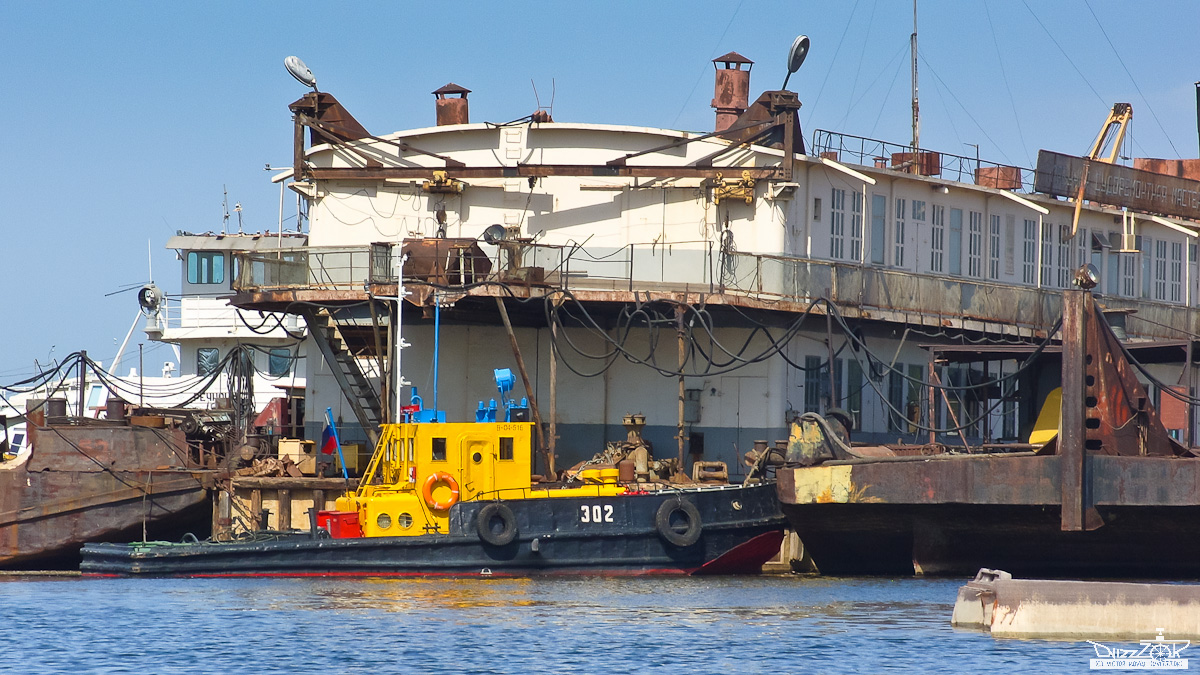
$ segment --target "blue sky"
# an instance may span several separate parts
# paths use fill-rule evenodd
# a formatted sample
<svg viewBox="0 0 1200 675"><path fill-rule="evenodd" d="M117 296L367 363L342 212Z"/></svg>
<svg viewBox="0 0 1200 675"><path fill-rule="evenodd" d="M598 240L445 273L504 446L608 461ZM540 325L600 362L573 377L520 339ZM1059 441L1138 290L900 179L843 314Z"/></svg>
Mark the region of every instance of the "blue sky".
<svg viewBox="0 0 1200 675"><path fill-rule="evenodd" d="M0 384L33 374L35 364L85 348L93 359L110 362L136 313L135 293L105 295L147 279L148 242L156 281L170 293L179 291L179 264L163 244L177 230L220 231L223 187L242 207L246 231L275 229L279 195L263 165L288 165L291 151L290 103L305 92L281 66L284 56L298 54L370 132L381 133L433 124L433 90L451 81L471 89L471 120L504 122L531 113L537 105L531 80L557 120L708 130L713 124L711 59L733 49L755 61L751 94L782 85L787 50L797 33L812 39L810 58L788 84L805 103L800 115L807 138L817 128L901 142L910 137L908 42L912 27L911 3L893 0L787 2L726 0L722 2L399 3L109 2L0 3L0 61L8 132L0 150L0 211L7 324L0 346ZM977 143L984 160L1032 166L1039 148L1085 154L1113 102L1134 105L1133 155L1170 158L1198 156L1194 81L1200 79L1193 34L1200 21L1200 3L1190 0L1153 2L1000 0L996 2L922 0L919 5L922 147L971 156ZM138 330L132 342L145 341L148 375L169 355Z"/></svg>

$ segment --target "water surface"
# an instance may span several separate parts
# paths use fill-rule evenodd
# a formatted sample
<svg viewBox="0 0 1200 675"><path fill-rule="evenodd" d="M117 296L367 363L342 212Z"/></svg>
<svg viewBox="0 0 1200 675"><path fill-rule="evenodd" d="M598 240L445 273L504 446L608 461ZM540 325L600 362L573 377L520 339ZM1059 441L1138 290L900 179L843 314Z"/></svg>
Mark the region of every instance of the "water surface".
<svg viewBox="0 0 1200 675"><path fill-rule="evenodd" d="M1086 672L1093 651L1087 643L997 640L981 633L954 630L948 625L959 580L802 578L798 577L455 579L45 579L0 577L0 672L27 673L703 673L935 673Z"/></svg>

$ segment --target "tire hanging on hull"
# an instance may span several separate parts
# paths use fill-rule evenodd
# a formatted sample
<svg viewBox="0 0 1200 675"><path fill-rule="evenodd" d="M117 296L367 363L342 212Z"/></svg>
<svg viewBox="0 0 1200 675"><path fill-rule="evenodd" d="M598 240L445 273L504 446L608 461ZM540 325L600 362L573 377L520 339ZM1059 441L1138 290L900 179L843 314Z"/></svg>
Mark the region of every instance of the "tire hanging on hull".
<svg viewBox="0 0 1200 675"><path fill-rule="evenodd" d="M476 520L476 528L481 541L494 546L505 546L511 543L518 535L515 515L510 507L502 503L491 503L486 505L478 512Z"/></svg>
<svg viewBox="0 0 1200 675"><path fill-rule="evenodd" d="M665 502L658 509L655 516L655 526L659 534L664 540L673 545L681 548L693 545L698 541L701 533L702 525L699 511L691 501L681 498L676 498ZM683 521L681 530L679 525L672 522L676 515L681 516Z"/></svg>

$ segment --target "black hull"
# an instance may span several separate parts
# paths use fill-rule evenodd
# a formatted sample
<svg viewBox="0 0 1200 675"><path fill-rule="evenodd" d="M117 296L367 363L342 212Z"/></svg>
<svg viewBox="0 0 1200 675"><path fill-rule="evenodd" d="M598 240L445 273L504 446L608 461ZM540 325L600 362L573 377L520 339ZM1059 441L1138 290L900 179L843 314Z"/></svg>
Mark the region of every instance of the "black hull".
<svg viewBox="0 0 1200 675"><path fill-rule="evenodd" d="M86 575L209 576L521 576L545 574L645 574L754 573L778 551L784 521L772 484L746 487L728 486L609 497L530 499L460 503L451 508L450 533L408 537L383 537L344 539L312 538L307 532L267 541L165 545L88 544L83 548L81 570ZM681 546L669 543L656 526L656 515L664 503L677 498L691 502L699 513L701 527L696 543ZM507 506L515 517L517 535L508 545L485 543L475 528L480 509L496 502ZM602 515L597 523L592 513Z"/></svg>
<svg viewBox="0 0 1200 675"><path fill-rule="evenodd" d="M1023 577L1065 577L1191 579L1200 578L1200 506L1097 507L1106 524L1094 531L1062 532L1059 507L1053 506L938 504L932 505L863 504L784 504L784 510L820 572L829 575L972 575L981 567L1001 569Z"/></svg>

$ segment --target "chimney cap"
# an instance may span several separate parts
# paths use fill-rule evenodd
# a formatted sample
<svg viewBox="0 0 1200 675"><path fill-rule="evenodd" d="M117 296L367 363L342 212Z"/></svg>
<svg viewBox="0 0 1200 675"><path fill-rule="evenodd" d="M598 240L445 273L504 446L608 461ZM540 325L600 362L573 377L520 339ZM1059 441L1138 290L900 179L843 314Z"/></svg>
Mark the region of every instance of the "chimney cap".
<svg viewBox="0 0 1200 675"><path fill-rule="evenodd" d="M730 64L744 64L753 65L753 61L734 51L732 51L724 55L713 59L713 64L724 63L728 66Z"/></svg>
<svg viewBox="0 0 1200 675"><path fill-rule="evenodd" d="M448 94L460 94L465 98L466 96L471 90L451 82L432 92L431 93L440 98Z"/></svg>

